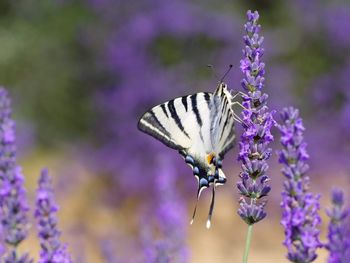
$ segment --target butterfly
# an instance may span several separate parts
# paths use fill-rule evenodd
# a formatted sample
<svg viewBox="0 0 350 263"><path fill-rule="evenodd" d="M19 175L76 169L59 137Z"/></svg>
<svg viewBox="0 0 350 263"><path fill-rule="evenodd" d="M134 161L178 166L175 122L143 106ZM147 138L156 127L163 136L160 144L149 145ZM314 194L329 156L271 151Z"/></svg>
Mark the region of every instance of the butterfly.
<svg viewBox="0 0 350 263"><path fill-rule="evenodd" d="M236 137L234 127L235 120L240 121L239 116L233 111L232 106L237 103L232 100L239 94L233 95L228 91L227 84L222 81L220 81L214 93L206 92L202 92L173 99L156 106L143 114L138 123L138 129L154 137L170 148L177 150L192 169L194 175L198 181L197 201L193 213L191 223L192 225L196 212L198 201L203 190L212 186L212 196L206 228L210 228L215 199L215 188L226 183L226 178L222 170L222 161L226 153L234 147Z"/></svg>

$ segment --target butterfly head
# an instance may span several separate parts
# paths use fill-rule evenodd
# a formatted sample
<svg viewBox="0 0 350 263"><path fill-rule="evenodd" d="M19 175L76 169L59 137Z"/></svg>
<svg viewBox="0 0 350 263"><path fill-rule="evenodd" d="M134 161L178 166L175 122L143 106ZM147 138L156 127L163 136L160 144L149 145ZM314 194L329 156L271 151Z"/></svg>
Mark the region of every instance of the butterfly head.
<svg viewBox="0 0 350 263"><path fill-rule="evenodd" d="M215 91L214 95L219 97L223 97L228 96L226 95L230 93L228 89L228 85L224 82L221 81L217 87L217 89Z"/></svg>
<svg viewBox="0 0 350 263"><path fill-rule="evenodd" d="M219 87L223 90L227 90L228 87L226 83L224 82L220 82Z"/></svg>

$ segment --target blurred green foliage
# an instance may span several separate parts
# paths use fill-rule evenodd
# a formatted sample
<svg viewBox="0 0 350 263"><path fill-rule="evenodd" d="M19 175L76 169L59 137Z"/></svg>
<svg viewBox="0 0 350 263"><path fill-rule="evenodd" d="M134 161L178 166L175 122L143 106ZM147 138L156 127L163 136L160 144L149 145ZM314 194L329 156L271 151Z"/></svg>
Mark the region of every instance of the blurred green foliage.
<svg viewBox="0 0 350 263"><path fill-rule="evenodd" d="M221 43L216 40L209 37L205 35L198 35L191 38L186 38L182 39L169 36L162 36L157 39L152 49L152 53L156 58L160 59L160 64L166 66L170 66L175 65L186 60L190 62L193 61L200 62L197 64L201 64L205 65L205 62L208 61L208 57L203 58L203 54L207 54L216 50L223 47L225 43Z"/></svg>
<svg viewBox="0 0 350 263"><path fill-rule="evenodd" d="M18 117L35 121L38 140L47 145L54 143L66 137L70 138L84 135L89 131L91 115L89 96L89 86L85 85L82 65L84 65L84 50L81 46L79 36L80 26L84 24L90 16L87 10L78 4L68 4L51 1L9 1L0 1L1 16L0 21L0 83L10 89L15 101L15 114L20 113Z"/></svg>

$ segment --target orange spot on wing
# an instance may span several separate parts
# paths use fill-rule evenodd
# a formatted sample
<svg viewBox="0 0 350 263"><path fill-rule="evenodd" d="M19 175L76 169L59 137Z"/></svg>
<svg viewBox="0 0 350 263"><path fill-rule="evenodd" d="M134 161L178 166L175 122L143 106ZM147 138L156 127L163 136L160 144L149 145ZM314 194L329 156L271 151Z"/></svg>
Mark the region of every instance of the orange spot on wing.
<svg viewBox="0 0 350 263"><path fill-rule="evenodd" d="M213 159L215 156L213 153L211 153L207 155L207 160L208 164L211 164Z"/></svg>

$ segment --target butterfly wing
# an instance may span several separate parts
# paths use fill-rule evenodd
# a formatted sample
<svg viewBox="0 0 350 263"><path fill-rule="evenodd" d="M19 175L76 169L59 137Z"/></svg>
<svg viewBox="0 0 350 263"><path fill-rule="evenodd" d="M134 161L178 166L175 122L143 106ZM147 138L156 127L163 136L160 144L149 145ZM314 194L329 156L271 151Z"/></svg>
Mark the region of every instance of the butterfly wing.
<svg viewBox="0 0 350 263"><path fill-rule="evenodd" d="M210 130L210 122L209 118L210 114L210 106L212 99L212 94L203 92L181 97L166 102L152 108L143 115L139 121L138 128L142 131L154 137L169 147L185 153L187 154L190 149L192 149L192 153L206 152L206 148L211 147L210 137L209 133L203 133L203 130Z"/></svg>
<svg viewBox="0 0 350 263"><path fill-rule="evenodd" d="M147 111L141 118L138 124L138 128L142 131L154 137L169 147L177 150L182 154L185 159L188 154L196 163L190 165L201 168L204 171L209 171L210 165L207 160L208 155L218 156L221 160L234 145L235 138L233 113L231 107L231 95L227 90L226 84L221 83L216 90L214 94L203 92L177 98L156 106Z"/></svg>
<svg viewBox="0 0 350 263"><path fill-rule="evenodd" d="M192 168L194 176L198 179L198 184L197 201L202 190L208 187L212 179L209 178L212 167L208 162L208 156L214 152L211 133L211 112L214 105L213 97L212 93L201 92L191 95L180 97L166 102L152 108L142 116L138 124L138 128L142 131L152 136L171 148L178 150L185 160L186 163Z"/></svg>
<svg viewBox="0 0 350 263"><path fill-rule="evenodd" d="M185 149L190 146L190 141L188 137L181 130L181 133L178 133L178 128L176 128L177 124L174 127L174 120L169 116L168 101L151 109L144 114L141 118L138 123L138 129L152 136L160 141L164 144L169 147L177 150L181 150Z"/></svg>
<svg viewBox="0 0 350 263"><path fill-rule="evenodd" d="M221 83L218 87L214 94L213 99L213 105L211 112L211 132L213 147L219 158L223 159L225 154L231 149L233 148L235 142L234 119L231 100L232 95L228 92L226 84Z"/></svg>
<svg viewBox="0 0 350 263"><path fill-rule="evenodd" d="M201 191L206 188L212 183L217 185L226 183L226 179L221 169L221 162L226 152L233 147L235 138L234 129L234 120L231 105L230 95L227 91L225 84L221 83L218 87L214 94L203 92L177 98L154 107L145 113L141 118L138 124L138 128L142 131L152 136L171 148L178 150L188 164L192 167L194 175L198 180L198 184L197 201L198 201ZM210 226L210 220L214 205L215 187L214 187L207 226ZM193 213L192 222L196 212L196 205Z"/></svg>

